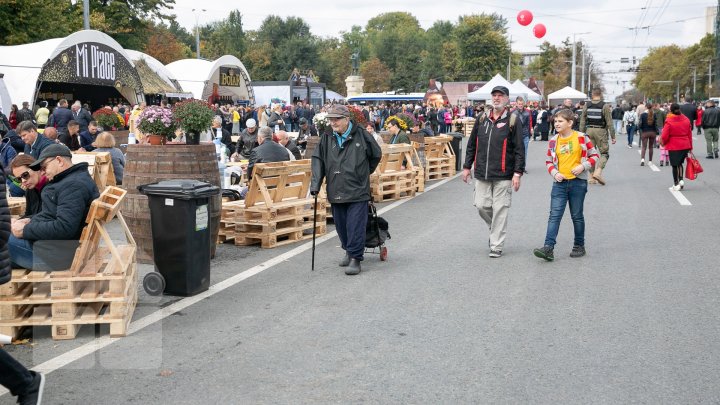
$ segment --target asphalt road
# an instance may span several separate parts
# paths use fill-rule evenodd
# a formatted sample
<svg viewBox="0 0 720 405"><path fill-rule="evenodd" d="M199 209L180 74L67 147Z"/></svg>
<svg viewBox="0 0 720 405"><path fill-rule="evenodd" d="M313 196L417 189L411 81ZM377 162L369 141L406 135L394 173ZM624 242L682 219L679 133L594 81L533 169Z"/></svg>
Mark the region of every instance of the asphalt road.
<svg viewBox="0 0 720 405"><path fill-rule="evenodd" d="M704 160L704 139L698 139L695 146L706 171L681 193L691 205L684 205L668 190L672 177L667 168L640 167L637 149L627 149L620 135L605 172L608 186L591 186L585 202L587 257L569 259L573 236L569 213L564 217L552 264L533 257L531 249L542 246L547 222L551 179L544 169L545 142L531 142L529 170L514 198L503 258L488 258L487 231L472 204L472 187L456 178L397 206L381 204L389 210L381 215L390 222L389 261L381 262L377 255L367 255L360 276L346 277L336 263L342 257L336 236L316 246L316 270L310 273L310 253L306 243L269 250L221 245L212 266L212 290L204 299L153 298L141 293L130 337L108 340L106 328L85 327L76 340L59 342L49 339L49 330L36 328L33 343L7 349L25 363L47 369L46 404L71 404L432 403L717 403L720 399L719 303L720 275L717 270L720 187L720 160ZM0 397L0 404L14 403L7 393Z"/></svg>

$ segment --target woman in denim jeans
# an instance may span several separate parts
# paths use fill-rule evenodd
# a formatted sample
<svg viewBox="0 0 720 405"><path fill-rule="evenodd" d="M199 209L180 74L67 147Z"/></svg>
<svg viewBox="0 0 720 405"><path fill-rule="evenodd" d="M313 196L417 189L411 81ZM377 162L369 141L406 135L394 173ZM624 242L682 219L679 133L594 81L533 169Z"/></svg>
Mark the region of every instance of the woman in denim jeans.
<svg viewBox="0 0 720 405"><path fill-rule="evenodd" d="M554 181L551 193L550 212L544 246L534 250L534 256L550 261L554 260L554 246L566 205L569 205L575 235L574 242L570 257L583 257L586 253L584 243L585 226L583 210L584 199L587 192L587 184L588 173L596 163L599 158L598 152L588 136L572 129L575 118L571 111L564 109L555 114L554 124L557 134L549 141L546 162L547 169Z"/></svg>
<svg viewBox="0 0 720 405"><path fill-rule="evenodd" d="M636 107L632 107L632 110L626 111L624 115L623 120L625 122L628 142L628 148L632 148L632 145L635 132L637 128L637 122L638 118L636 110Z"/></svg>

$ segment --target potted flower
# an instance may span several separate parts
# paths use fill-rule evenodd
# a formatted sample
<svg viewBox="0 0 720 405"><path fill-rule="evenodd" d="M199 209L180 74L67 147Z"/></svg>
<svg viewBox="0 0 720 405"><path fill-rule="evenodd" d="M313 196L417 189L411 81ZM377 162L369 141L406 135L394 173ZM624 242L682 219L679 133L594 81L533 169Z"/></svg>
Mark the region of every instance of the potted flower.
<svg viewBox="0 0 720 405"><path fill-rule="evenodd" d="M319 134L323 134L326 130L326 129L330 128L329 123L326 112L321 112L314 115L312 119L313 123L317 130Z"/></svg>
<svg viewBox="0 0 720 405"><path fill-rule="evenodd" d="M97 124L103 128L103 130L115 130L121 126L117 116L115 112L111 109L107 108L101 108L94 112L92 115Z"/></svg>
<svg viewBox="0 0 720 405"><path fill-rule="evenodd" d="M353 105L347 105L348 109L351 115L351 120L357 124L362 128L364 128L367 126L368 122L363 113L361 108Z"/></svg>
<svg viewBox="0 0 720 405"><path fill-rule="evenodd" d="M211 128L214 115L213 109L206 101L195 99L189 99L175 104L173 108L173 114L176 124L185 132L186 144L199 144L200 134L205 131Z"/></svg>
<svg viewBox="0 0 720 405"><path fill-rule="evenodd" d="M137 126L147 137L150 144L155 145L159 145L164 143L166 139L173 139L175 135L176 124L173 118L173 114L170 109L157 106L148 106L140 114L137 121Z"/></svg>
<svg viewBox="0 0 720 405"><path fill-rule="evenodd" d="M415 119L412 114L402 113L398 113L398 114L388 117L385 122L385 130L388 127L388 123L392 120L396 120L403 131L409 131L415 124Z"/></svg>

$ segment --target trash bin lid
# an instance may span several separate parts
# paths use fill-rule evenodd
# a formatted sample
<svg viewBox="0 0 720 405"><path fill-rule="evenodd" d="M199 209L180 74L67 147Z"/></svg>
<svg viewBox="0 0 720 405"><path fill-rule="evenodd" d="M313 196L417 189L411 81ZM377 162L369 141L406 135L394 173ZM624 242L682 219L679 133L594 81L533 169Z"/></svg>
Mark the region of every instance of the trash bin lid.
<svg viewBox="0 0 720 405"><path fill-rule="evenodd" d="M216 195L220 193L220 188L209 183L201 181L188 179L174 179L138 186L138 190L143 194L148 195L154 195L186 200Z"/></svg>

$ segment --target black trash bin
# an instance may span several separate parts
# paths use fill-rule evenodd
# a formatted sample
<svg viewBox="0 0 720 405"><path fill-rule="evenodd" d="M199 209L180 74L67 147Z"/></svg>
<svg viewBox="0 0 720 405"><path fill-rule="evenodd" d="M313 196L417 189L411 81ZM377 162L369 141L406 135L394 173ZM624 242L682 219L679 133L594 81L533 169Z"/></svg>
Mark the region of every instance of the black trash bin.
<svg viewBox="0 0 720 405"><path fill-rule="evenodd" d="M451 132L446 135L452 136L454 138L451 142L451 146L455 154L456 158L456 171L461 171L464 161L462 154L462 146L463 134L456 132Z"/></svg>
<svg viewBox="0 0 720 405"><path fill-rule="evenodd" d="M139 186L138 190L148 196L150 210L153 239L154 261L157 272L149 273L143 281L144 288L151 295L167 294L181 296L191 296L209 289L210 275L211 238L209 205L210 197L220 193L220 189L208 183L195 180L177 179Z"/></svg>

